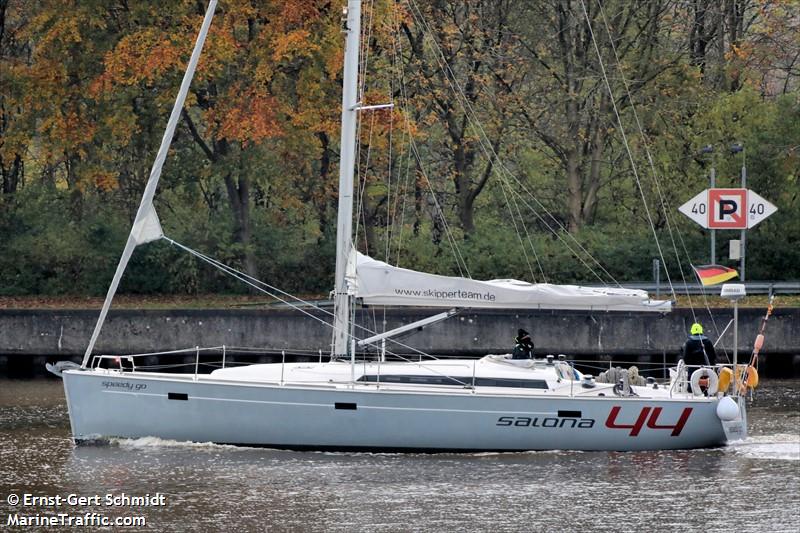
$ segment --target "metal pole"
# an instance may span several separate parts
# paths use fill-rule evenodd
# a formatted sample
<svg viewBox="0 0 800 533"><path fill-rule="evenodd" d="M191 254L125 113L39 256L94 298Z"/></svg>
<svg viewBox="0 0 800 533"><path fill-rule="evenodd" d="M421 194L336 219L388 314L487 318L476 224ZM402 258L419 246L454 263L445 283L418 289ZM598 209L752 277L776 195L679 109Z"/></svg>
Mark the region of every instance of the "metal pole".
<svg viewBox="0 0 800 533"><path fill-rule="evenodd" d="M746 228L741 229L740 248L741 252L740 257L740 279L743 283L745 280L745 269L746 247ZM746 166L744 158L744 151L743 153L743 162L741 172L741 187L746 190ZM749 201L747 201L744 207L746 218L748 215L747 210Z"/></svg>
<svg viewBox="0 0 800 533"><path fill-rule="evenodd" d="M715 229L710 229L710 264L716 264L716 233ZM716 168L712 165L710 172L710 187L711 189L715 188L716 176Z"/></svg>
<svg viewBox="0 0 800 533"><path fill-rule="evenodd" d="M656 285L656 298L660 298L660 259L653 259L653 273L654 281Z"/></svg>
<svg viewBox="0 0 800 533"><path fill-rule="evenodd" d="M734 380L734 396L738 395L738 369L737 365L738 361L738 300L734 300L733 335L733 358Z"/></svg>
<svg viewBox="0 0 800 533"><path fill-rule="evenodd" d="M473 363L472 382L471 386L472 384L473 393L474 393L476 378L476 364L477 360L473 358Z"/></svg>
<svg viewBox="0 0 800 533"><path fill-rule="evenodd" d="M569 363L570 369L570 374L571 372L570 379L570 397L574 396L573 391L574 377L574 369L572 365L572 362Z"/></svg>
<svg viewBox="0 0 800 533"><path fill-rule="evenodd" d="M355 381L354 367L355 365L355 357L356 343L355 339L351 339L351 351L350 355L351 361L351 384L354 385Z"/></svg>

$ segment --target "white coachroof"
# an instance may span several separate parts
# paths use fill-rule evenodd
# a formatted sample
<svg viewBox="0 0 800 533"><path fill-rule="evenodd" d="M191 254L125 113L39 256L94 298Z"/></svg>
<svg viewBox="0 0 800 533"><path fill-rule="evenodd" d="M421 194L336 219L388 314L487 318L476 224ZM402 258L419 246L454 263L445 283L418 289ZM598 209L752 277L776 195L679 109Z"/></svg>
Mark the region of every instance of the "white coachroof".
<svg viewBox="0 0 800 533"><path fill-rule="evenodd" d="M671 301L651 300L645 291L632 289L532 283L510 279L482 281L459 277L440 276L392 266L357 252L356 273L351 281L354 294L366 304L408 306L522 309L545 309L671 312Z"/></svg>

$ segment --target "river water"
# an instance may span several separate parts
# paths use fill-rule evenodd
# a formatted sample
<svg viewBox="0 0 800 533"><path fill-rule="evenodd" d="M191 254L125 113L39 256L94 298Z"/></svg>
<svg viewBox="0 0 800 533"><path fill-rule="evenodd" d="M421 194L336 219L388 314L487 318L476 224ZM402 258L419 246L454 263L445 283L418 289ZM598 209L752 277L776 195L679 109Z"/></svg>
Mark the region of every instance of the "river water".
<svg viewBox="0 0 800 533"><path fill-rule="evenodd" d="M82 527L74 520L125 519L143 516L147 524L119 530L186 531L593 531L677 531L796 532L800 530L800 380L766 381L758 390L749 410L750 438L724 448L665 452L545 452L426 455L292 452L202 444L185 444L150 438L118 441L109 445L75 447L70 439L68 414L60 381L42 379L24 381L0 380L0 531L88 531L96 527ZM37 502L41 505L9 504L14 496L85 497L87 501ZM42 517L56 517L66 515L56 527L42 525ZM148 501L124 501L123 496L148 496Z"/></svg>

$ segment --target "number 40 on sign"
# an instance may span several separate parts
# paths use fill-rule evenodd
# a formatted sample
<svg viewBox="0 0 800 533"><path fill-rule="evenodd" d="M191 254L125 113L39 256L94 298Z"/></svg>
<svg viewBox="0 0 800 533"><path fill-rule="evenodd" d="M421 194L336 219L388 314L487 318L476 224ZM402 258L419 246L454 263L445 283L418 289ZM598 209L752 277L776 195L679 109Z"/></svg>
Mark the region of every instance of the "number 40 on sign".
<svg viewBox="0 0 800 533"><path fill-rule="evenodd" d="M716 188L704 190L679 208L679 211L703 227L713 229L750 229L777 211L777 207L772 204L753 191L741 188L735 188L727 189Z"/></svg>

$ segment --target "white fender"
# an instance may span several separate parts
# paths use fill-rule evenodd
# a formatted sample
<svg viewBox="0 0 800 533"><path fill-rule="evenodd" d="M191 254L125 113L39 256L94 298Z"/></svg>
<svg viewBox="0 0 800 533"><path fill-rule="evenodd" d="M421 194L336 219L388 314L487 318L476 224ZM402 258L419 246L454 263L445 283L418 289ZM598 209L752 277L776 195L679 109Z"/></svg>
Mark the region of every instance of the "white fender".
<svg viewBox="0 0 800 533"><path fill-rule="evenodd" d="M712 369L703 367L694 371L692 374L690 379L693 395L698 396L702 396L703 392L700 387L700 380L705 376L708 380L707 393L709 397L717 393L719 383L717 374Z"/></svg>
<svg viewBox="0 0 800 533"><path fill-rule="evenodd" d="M737 419L740 415L740 411L736 402L729 396L724 396L719 402L716 408L716 415L723 421L732 421Z"/></svg>

